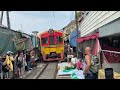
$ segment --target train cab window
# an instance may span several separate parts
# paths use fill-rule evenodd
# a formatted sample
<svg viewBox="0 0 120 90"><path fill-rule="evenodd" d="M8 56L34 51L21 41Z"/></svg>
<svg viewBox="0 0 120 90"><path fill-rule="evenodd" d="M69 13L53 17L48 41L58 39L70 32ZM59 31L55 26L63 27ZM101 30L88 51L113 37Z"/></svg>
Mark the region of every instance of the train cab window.
<svg viewBox="0 0 120 90"><path fill-rule="evenodd" d="M42 38L41 41L42 39L42 44L47 44L48 40L47 42L47 38Z"/></svg>
<svg viewBox="0 0 120 90"><path fill-rule="evenodd" d="M61 43L63 41L62 36L57 36L56 39L57 43Z"/></svg>
<svg viewBox="0 0 120 90"><path fill-rule="evenodd" d="M50 45L54 45L55 44L54 41L54 36L49 36L50 41Z"/></svg>

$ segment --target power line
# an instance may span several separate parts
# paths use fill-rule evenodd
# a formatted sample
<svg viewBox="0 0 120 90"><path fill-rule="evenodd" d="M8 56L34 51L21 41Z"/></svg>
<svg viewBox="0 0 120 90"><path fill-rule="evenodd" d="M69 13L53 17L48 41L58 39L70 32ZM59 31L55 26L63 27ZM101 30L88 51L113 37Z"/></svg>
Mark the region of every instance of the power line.
<svg viewBox="0 0 120 90"><path fill-rule="evenodd" d="M53 14L54 22L55 25L53 26L58 26L56 25L55 14L53 10Z"/></svg>
<svg viewBox="0 0 120 90"><path fill-rule="evenodd" d="M71 22L73 18L74 14L74 10L71 14L70 21Z"/></svg>

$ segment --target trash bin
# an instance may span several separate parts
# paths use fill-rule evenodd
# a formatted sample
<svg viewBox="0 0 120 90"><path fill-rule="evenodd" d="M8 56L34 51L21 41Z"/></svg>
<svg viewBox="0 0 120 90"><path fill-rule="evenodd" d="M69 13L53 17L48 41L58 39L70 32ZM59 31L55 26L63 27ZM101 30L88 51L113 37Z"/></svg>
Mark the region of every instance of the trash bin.
<svg viewBox="0 0 120 90"><path fill-rule="evenodd" d="M114 79L114 77L113 68L106 68L105 71L105 79Z"/></svg>

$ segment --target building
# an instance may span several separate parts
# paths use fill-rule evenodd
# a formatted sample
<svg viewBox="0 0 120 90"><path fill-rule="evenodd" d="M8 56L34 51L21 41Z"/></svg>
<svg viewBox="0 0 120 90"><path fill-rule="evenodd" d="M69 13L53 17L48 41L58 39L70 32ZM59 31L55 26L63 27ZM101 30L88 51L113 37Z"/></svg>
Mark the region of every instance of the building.
<svg viewBox="0 0 120 90"><path fill-rule="evenodd" d="M77 39L76 41L77 37L77 34L76 23L75 21L75 26L73 30L71 31L70 36L70 46L76 48L77 44ZM85 15L85 11L77 11L78 23L78 27L80 25L83 20ZM80 29L78 32L78 36L80 36ZM76 16L75 17L76 19Z"/></svg>
<svg viewBox="0 0 120 90"><path fill-rule="evenodd" d="M70 34L74 29L76 25L75 24L75 20L72 20L67 26L63 28L63 32L65 37L65 40L70 40Z"/></svg>
<svg viewBox="0 0 120 90"><path fill-rule="evenodd" d="M79 43L80 41L80 48L83 53L84 53L84 48L87 46L91 46L92 48L93 53L100 56L101 67L104 68L112 67L116 72L120 72L120 54L120 11L88 11L84 13L88 13L85 15L84 14L84 19L79 26L79 29L81 33L81 37L78 40Z"/></svg>

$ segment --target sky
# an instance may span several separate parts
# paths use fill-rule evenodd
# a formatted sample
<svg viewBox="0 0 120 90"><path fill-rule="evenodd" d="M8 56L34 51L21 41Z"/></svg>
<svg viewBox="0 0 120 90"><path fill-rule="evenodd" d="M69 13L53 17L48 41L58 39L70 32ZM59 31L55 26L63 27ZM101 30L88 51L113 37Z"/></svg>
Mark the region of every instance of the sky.
<svg viewBox="0 0 120 90"><path fill-rule="evenodd" d="M22 32L29 34L32 34L32 31L38 31L39 33L49 30L51 28L53 28L55 30L59 30L63 28L71 21L74 19L74 11L11 11L9 15L10 15L10 17L11 29L16 30L21 30L22 28ZM7 26L6 12L4 12L3 21L3 25Z"/></svg>

